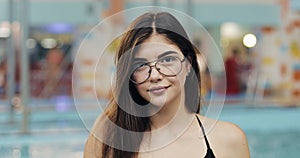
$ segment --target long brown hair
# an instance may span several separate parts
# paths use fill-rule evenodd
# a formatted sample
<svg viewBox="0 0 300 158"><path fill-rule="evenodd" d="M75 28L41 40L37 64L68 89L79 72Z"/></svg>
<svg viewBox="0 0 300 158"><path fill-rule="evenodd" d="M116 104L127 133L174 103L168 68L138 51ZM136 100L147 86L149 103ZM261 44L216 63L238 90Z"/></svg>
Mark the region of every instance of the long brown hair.
<svg viewBox="0 0 300 158"><path fill-rule="evenodd" d="M143 137L143 132L151 130L149 117L143 117L138 114L143 113L143 116L146 116L147 110L141 110L137 108L142 106L149 103L140 96L136 89L134 84L129 80L130 70L130 66L135 52L134 48L145 41L147 39L155 32L158 34L164 35L170 41L178 46L183 54L189 61L193 69L193 70L187 77L185 84L185 89L186 97L185 104L188 111L192 113L198 113L200 108L200 95L199 90L200 76L199 69L196 57L196 52L198 52L190 41L187 34L182 26L174 16L166 12L160 12L156 13L146 13L140 16L132 22L125 34L122 37L119 48L118 47L116 58L116 82L114 94L118 98L114 99L112 98L108 107L105 112L105 115L117 126L108 125L104 134L105 141L110 143L103 143L102 154L103 157L123 158L133 158L138 157L138 153ZM126 130L136 132L135 134L125 134L116 128L116 126ZM121 150L115 147L115 143L121 143L121 147L127 147ZM133 149L131 150L125 150L127 149Z"/></svg>

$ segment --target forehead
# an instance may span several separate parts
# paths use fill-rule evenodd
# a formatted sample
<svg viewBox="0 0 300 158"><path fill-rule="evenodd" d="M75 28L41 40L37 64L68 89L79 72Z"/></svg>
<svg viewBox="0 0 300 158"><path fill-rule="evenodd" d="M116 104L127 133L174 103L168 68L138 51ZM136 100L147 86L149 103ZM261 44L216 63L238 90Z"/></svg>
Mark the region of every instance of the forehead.
<svg viewBox="0 0 300 158"><path fill-rule="evenodd" d="M178 53L178 55L182 55L182 53L178 46L173 43L172 42L162 35L151 35L150 37L137 47L137 50L134 56L136 58L137 58L156 59L159 55L165 52L169 51L173 51Z"/></svg>

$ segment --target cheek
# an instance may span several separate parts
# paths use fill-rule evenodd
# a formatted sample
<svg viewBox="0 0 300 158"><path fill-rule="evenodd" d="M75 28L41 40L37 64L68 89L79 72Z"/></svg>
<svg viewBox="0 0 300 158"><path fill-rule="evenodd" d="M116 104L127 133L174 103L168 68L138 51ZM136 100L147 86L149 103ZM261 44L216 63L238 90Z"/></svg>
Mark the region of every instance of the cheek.
<svg viewBox="0 0 300 158"><path fill-rule="evenodd" d="M143 87L141 85L137 85L136 88L137 92L140 93L141 93Z"/></svg>
<svg viewBox="0 0 300 158"><path fill-rule="evenodd" d="M142 84L143 85L137 85L136 88L137 92L143 97L146 98L147 96L147 92L146 94L147 87L146 86Z"/></svg>
<svg viewBox="0 0 300 158"><path fill-rule="evenodd" d="M184 87L186 80L186 74L188 73L184 72L179 73L176 77L174 77L170 78L169 81L171 83L174 85L181 87Z"/></svg>

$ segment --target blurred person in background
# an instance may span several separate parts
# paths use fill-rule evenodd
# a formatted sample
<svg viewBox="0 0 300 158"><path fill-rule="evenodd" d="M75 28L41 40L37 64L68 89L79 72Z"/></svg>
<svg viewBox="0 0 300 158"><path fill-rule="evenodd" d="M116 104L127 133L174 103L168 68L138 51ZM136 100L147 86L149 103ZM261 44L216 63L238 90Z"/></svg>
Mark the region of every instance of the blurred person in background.
<svg viewBox="0 0 300 158"><path fill-rule="evenodd" d="M226 77L227 85L226 94L231 95L236 95L241 93L242 91L241 71L241 52L236 48L235 47L232 51L232 53L225 61L225 65Z"/></svg>
<svg viewBox="0 0 300 158"><path fill-rule="evenodd" d="M7 75L7 66L6 59L2 56L0 54L0 98L3 99L6 97L6 85L7 79L6 81Z"/></svg>
<svg viewBox="0 0 300 158"><path fill-rule="evenodd" d="M197 158L201 157L210 158L219 157L242 158L250 158L247 140L243 131L237 126L232 123L214 120L199 114L200 112L200 74L196 54L198 50L190 41L184 29L177 19L169 13L165 12L159 12L157 13L149 12L140 16L132 22L127 31L122 37L121 42L116 55L116 82L113 91L113 95L104 113L99 116L92 129L85 146L84 157L89 158L125 158L148 157L182 157ZM208 132L206 130L210 127L214 127Z"/></svg>
<svg viewBox="0 0 300 158"><path fill-rule="evenodd" d="M47 97L52 97L59 94L60 88L64 85L59 84L59 82L63 73L64 69L63 71L62 63L64 59L64 53L60 48L54 47L56 48L49 49L45 58L46 60L46 65L45 69L46 73L44 82L45 82L44 88L42 92L42 96Z"/></svg>
<svg viewBox="0 0 300 158"><path fill-rule="evenodd" d="M48 80L50 78L55 78L59 73L62 61L63 61L64 55L63 51L60 49L56 47L51 49L47 52L46 59L48 70L47 76Z"/></svg>
<svg viewBox="0 0 300 158"><path fill-rule="evenodd" d="M232 51L232 52L231 56L228 57L225 62L226 79L227 85L226 94L231 95L237 95L245 93L245 92L247 88L247 83L250 71L251 71L252 67L251 63L248 61L247 57L243 57L242 53L238 48L234 48Z"/></svg>

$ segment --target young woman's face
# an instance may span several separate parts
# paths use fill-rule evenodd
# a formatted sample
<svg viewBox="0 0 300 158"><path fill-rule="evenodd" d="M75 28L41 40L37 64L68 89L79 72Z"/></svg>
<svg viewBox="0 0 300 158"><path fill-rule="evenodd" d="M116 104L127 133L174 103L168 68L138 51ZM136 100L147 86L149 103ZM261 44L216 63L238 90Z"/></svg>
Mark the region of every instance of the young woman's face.
<svg viewBox="0 0 300 158"><path fill-rule="evenodd" d="M133 68L134 72L132 78L136 83L137 90L142 97L151 103L156 106L162 106L166 104L179 103L184 96L184 87L185 81L190 69L190 65L183 55L181 51L178 46L172 43L163 36L164 35L154 34L148 39L139 46L134 57Z"/></svg>

